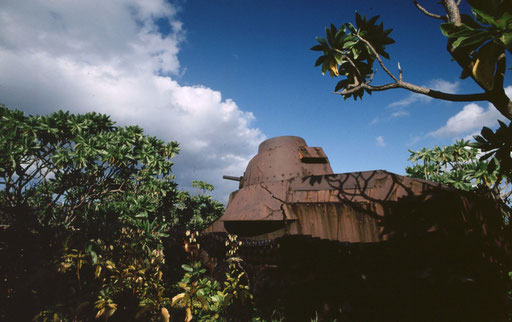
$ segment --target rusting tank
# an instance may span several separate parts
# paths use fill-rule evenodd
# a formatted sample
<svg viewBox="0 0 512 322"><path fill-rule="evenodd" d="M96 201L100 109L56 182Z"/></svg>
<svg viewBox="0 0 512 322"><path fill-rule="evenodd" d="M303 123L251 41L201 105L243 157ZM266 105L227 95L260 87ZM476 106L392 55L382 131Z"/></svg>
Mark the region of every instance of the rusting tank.
<svg viewBox="0 0 512 322"><path fill-rule="evenodd" d="M465 232L486 230L486 234L492 234L492 230L486 229L495 216L489 216L489 209L499 209L480 200L475 196L438 183L403 176L381 170L334 174L325 153L321 147L308 147L304 139L294 136L284 136L269 139L260 144L257 155L250 161L243 176L226 178L240 181L239 190L231 193L225 213L206 232L230 233L252 240L271 240L283 236L304 235L332 241L358 243L373 243L387 240L391 238L423 234L436 231L449 231L453 233L463 227ZM499 244L500 237L494 236Z"/></svg>
<svg viewBox="0 0 512 322"><path fill-rule="evenodd" d="M344 173L334 173L322 147L309 147L301 137L283 136L264 141L259 147L258 153L249 163L243 176L225 178L239 181L239 189L231 193L225 213L206 230L201 246L214 258L225 254L224 243L227 234L237 234L243 241L239 253L250 270L251 287L261 311L267 310L269 320L283 302L285 316L294 321L304 320L329 307L322 318L326 320L361 321L392 321L498 320L506 314L499 301L486 301L506 294L502 277L503 265L510 265L510 253L500 230L500 207L495 200L432 182L403 176L381 170ZM310 294L322 294L313 301ZM491 303L484 308L478 303Z"/></svg>

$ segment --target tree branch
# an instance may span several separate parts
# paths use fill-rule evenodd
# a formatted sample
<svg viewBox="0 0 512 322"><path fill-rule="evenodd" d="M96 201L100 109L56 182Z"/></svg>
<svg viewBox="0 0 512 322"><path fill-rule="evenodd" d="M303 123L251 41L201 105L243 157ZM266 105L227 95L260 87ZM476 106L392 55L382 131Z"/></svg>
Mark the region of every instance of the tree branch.
<svg viewBox="0 0 512 322"><path fill-rule="evenodd" d="M384 64L382 60L372 45L365 39L359 35L359 31L357 34L357 37L367 45L376 57L376 58L381 66L384 70L395 82L399 82L399 81L387 68Z"/></svg>
<svg viewBox="0 0 512 322"><path fill-rule="evenodd" d="M454 22L456 26L460 25L461 23L461 18L457 3L453 0L441 0L442 4L445 8L446 12L447 12L448 22Z"/></svg>
<svg viewBox="0 0 512 322"><path fill-rule="evenodd" d="M428 16L433 18L442 20L446 22L447 20L448 19L444 16L438 15L439 14L434 14L430 12L420 5L417 1L418 0L413 0L413 2L418 9L423 13Z"/></svg>
<svg viewBox="0 0 512 322"><path fill-rule="evenodd" d="M488 101L489 97L488 93L460 94L454 94L446 93L438 91L428 88L419 86L409 83L401 81L375 86L370 85L367 83L363 83L358 86L353 88L349 90L345 90L336 94L345 95L354 93L361 89L367 89L373 91L382 91L397 88L407 89L407 90L428 96L433 98L440 99L448 101L460 102L481 101Z"/></svg>
<svg viewBox="0 0 512 322"><path fill-rule="evenodd" d="M503 50L498 56L497 61L495 78L494 79L494 86L492 90L488 92L490 97L489 100L495 107L499 112L510 120L512 120L512 102L509 98L505 92L503 87L504 83L504 79L506 71L506 56Z"/></svg>
<svg viewBox="0 0 512 322"><path fill-rule="evenodd" d="M374 91L381 91L394 88L402 88L434 98L450 101L457 101L461 102L474 101L485 101L490 99L488 93L466 94L451 94L438 91L428 88L415 85L402 80L402 70L399 64L399 79L390 72L384 64L380 56L369 42L358 34L357 37L366 44L375 56L381 66L385 71L385 72L396 82L378 86L373 86L369 85L369 82L359 84L359 85L347 91L342 91L341 94L345 95L353 93L363 88Z"/></svg>
<svg viewBox="0 0 512 322"><path fill-rule="evenodd" d="M496 68L496 72L494 82L494 89L498 88L503 88L504 84L504 79L506 71L506 56L504 50L502 50L502 52L498 55Z"/></svg>
<svg viewBox="0 0 512 322"><path fill-rule="evenodd" d="M459 102L478 101L487 101L489 98L489 94L484 92L485 93L461 94L455 94L447 93L420 86L405 82L399 82L399 87L421 94L434 98L449 101Z"/></svg>

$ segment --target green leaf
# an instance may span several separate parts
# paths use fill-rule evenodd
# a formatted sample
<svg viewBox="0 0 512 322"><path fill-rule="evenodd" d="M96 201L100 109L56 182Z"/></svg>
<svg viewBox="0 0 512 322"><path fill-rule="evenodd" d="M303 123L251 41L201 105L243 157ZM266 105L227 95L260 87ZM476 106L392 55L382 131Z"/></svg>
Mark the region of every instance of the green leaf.
<svg viewBox="0 0 512 322"><path fill-rule="evenodd" d="M324 56L320 56L316 61L314 66L316 67L317 66L321 65L324 61L326 57Z"/></svg>
<svg viewBox="0 0 512 322"><path fill-rule="evenodd" d="M493 141L494 139L494 132L489 128L485 126L484 126L481 131L481 135L488 141Z"/></svg>
<svg viewBox="0 0 512 322"><path fill-rule="evenodd" d="M512 53L512 32L504 32L499 38L503 45L508 51Z"/></svg>
<svg viewBox="0 0 512 322"><path fill-rule="evenodd" d="M361 17L357 11L355 14L356 25L359 29L363 25L363 21Z"/></svg>
<svg viewBox="0 0 512 322"><path fill-rule="evenodd" d="M489 39L490 39L490 33L487 31L478 31L469 36L465 36L459 37L452 43L452 47L454 48L461 47L459 48L470 47L475 49L477 48Z"/></svg>
<svg viewBox="0 0 512 322"><path fill-rule="evenodd" d="M368 21L368 25L374 25L376 21L377 21L380 16L378 15L373 17Z"/></svg>
<svg viewBox="0 0 512 322"><path fill-rule="evenodd" d="M343 81L339 81L336 86L334 91L336 92L340 90L345 87L348 83L348 80L341 80Z"/></svg>
<svg viewBox="0 0 512 322"><path fill-rule="evenodd" d="M358 43L358 40L353 40L355 41L347 41L343 43L342 49L346 49L350 50L352 47Z"/></svg>
<svg viewBox="0 0 512 322"><path fill-rule="evenodd" d="M466 14L461 14L461 19L462 23L463 23L471 28L476 29L483 29L484 27L479 24L470 16Z"/></svg>
<svg viewBox="0 0 512 322"><path fill-rule="evenodd" d="M451 22L452 23L442 23L440 26L442 32L444 36L450 37L451 34L455 28L455 23Z"/></svg>
<svg viewBox="0 0 512 322"><path fill-rule="evenodd" d="M320 44L326 46L324 47L328 47L329 46L327 42L324 38L320 37L316 37L316 39Z"/></svg>
<svg viewBox="0 0 512 322"><path fill-rule="evenodd" d="M335 59L338 65L341 65L342 64L344 59L344 55L340 53L336 53L334 56Z"/></svg>

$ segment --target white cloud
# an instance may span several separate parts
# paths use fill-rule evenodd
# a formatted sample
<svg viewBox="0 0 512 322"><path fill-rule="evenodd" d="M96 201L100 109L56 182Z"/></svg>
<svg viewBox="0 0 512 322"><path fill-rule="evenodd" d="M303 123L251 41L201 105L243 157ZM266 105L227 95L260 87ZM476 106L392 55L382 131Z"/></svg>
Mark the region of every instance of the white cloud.
<svg viewBox="0 0 512 322"><path fill-rule="evenodd" d="M392 118L396 118L401 117L408 116L411 114L408 111L404 110L399 110L394 112L389 116Z"/></svg>
<svg viewBox="0 0 512 322"><path fill-rule="evenodd" d="M426 87L439 91L447 93L456 93L459 89L459 82L451 82L441 79L435 79L431 81ZM407 97L401 100L392 103L387 106L390 107L404 107L410 105L414 103L425 103L429 102L433 99L428 96L416 93L410 93Z"/></svg>
<svg viewBox="0 0 512 322"><path fill-rule="evenodd" d="M451 82L441 79L435 79L430 82L429 83L428 87L434 90L435 90L447 93L451 93L453 94L458 92L460 83L456 81L457 82Z"/></svg>
<svg viewBox="0 0 512 322"><path fill-rule="evenodd" d="M390 107L404 107L412 104L418 102L428 102L432 99L430 97L416 93L410 93L407 97L398 101L392 103L387 106Z"/></svg>
<svg viewBox="0 0 512 322"><path fill-rule="evenodd" d="M496 108L490 103L486 109L475 103L471 103L464 106L462 110L453 116L449 118L444 126L430 133L427 135L439 138L456 138L465 137L465 139L472 139L472 136L478 134L480 130L483 126L491 127L496 125L498 119L502 120L506 120L506 118L500 114ZM512 86L507 86L505 90L508 96L511 96L512 92Z"/></svg>
<svg viewBox="0 0 512 322"><path fill-rule="evenodd" d="M380 122L382 120L378 117L374 118L369 124L371 126L376 124Z"/></svg>
<svg viewBox="0 0 512 322"><path fill-rule="evenodd" d="M369 126L372 126L378 123L382 122L386 122L396 118L409 116L410 115L409 111L401 109L398 109L387 116L385 117L377 117L372 120L369 124Z"/></svg>
<svg viewBox="0 0 512 322"><path fill-rule="evenodd" d="M181 23L175 16L176 9L164 0L63 1L32 1L29 6L21 1L3 1L0 5L0 74L0 101L12 108L19 108L29 113L46 113L60 109L81 113L93 110L111 115L121 125L138 124L148 132L165 140L177 140L181 146L181 154L175 159L176 165L174 170L180 183L188 184L193 180L204 180L216 185L216 197L225 198L229 191L236 189L236 184L222 181L222 174L241 175L248 161L256 152L257 145L265 138L259 129L250 127L254 117L252 113L242 111L233 100L222 98L221 93L203 86L182 86L171 77L180 73L180 64L177 56L184 33ZM155 19L167 19L172 30L168 35L159 34Z"/></svg>
<svg viewBox="0 0 512 322"><path fill-rule="evenodd" d="M380 147L385 147L386 145L386 144L383 137L382 136L378 136L377 138L376 136L376 145Z"/></svg>

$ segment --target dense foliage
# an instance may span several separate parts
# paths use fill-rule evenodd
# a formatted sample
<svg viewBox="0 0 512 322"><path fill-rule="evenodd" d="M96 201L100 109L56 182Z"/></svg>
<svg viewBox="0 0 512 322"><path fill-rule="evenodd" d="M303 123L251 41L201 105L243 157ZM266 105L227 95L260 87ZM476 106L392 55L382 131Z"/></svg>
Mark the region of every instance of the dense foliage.
<svg viewBox="0 0 512 322"><path fill-rule="evenodd" d="M406 167L406 172L409 176L437 182L454 187L461 190L474 191L481 194L490 195L497 199L502 206L504 219L504 223L509 223L511 218L510 201L510 195L512 194L510 177L504 167L500 166L500 158L489 158L494 155L490 152L480 157L481 151L474 146L482 146L477 142L471 143L465 140L458 140L455 144L448 146L436 146L432 148L423 148L418 151L408 150L411 154L409 160L414 163L411 167ZM484 142L484 140L478 135L476 139ZM483 132L491 131L486 128Z"/></svg>
<svg viewBox="0 0 512 322"><path fill-rule="evenodd" d="M478 159L478 149L469 146L469 141L463 140L458 140L455 144L448 146L436 146L432 148L423 148L418 151L408 150L411 154L409 159L414 165L406 168L407 174L411 176L450 185L458 189L465 190L471 190L475 188L479 185L483 185L489 188L493 188L497 184L498 178L498 169L492 169L488 161Z"/></svg>
<svg viewBox="0 0 512 322"><path fill-rule="evenodd" d="M0 270L0 319L13 321L31 320L90 320L96 318L124 321L136 319L151 320L166 316L175 282L170 264L165 265L164 247L171 232L181 228L202 229L218 217L223 212L223 206L206 195L179 191L171 173L172 163L170 159L179 151L177 142L166 143L154 137L144 135L143 130L136 126L121 127L114 124L108 116L92 113L76 115L61 111L45 116L27 116L20 112L0 106L0 258L2 264ZM205 192L214 188L200 181L193 183Z"/></svg>

